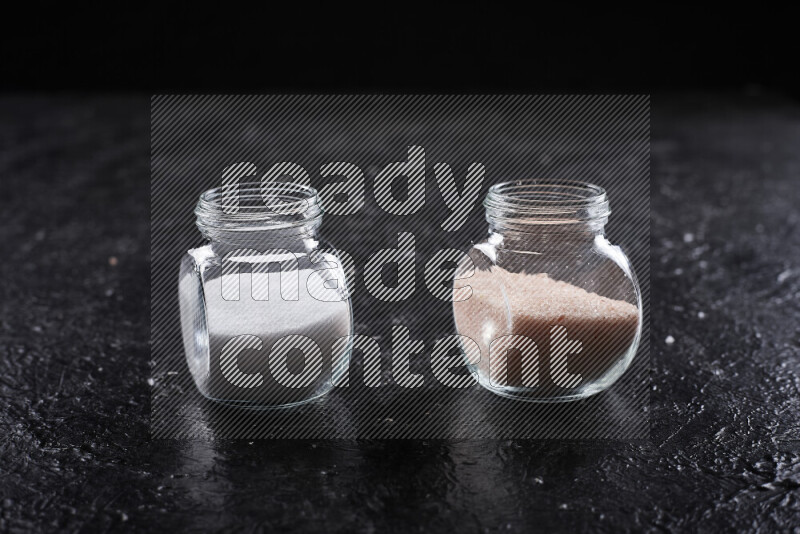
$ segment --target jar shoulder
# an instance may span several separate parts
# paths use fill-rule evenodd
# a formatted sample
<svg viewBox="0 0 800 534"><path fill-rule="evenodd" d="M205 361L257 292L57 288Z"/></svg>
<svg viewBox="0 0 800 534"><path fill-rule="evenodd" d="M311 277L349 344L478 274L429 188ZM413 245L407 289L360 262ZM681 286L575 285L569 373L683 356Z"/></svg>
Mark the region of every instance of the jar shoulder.
<svg viewBox="0 0 800 534"><path fill-rule="evenodd" d="M624 271L632 271L630 259L621 247L612 243L604 236L599 235L578 245L560 246L553 244L544 245L519 243L508 243L495 236L491 236L479 242L473 243L468 255L474 260L478 260L481 265L489 266L493 265L500 266L518 264L535 264L542 260L546 260L550 264L594 264L610 262L616 265Z"/></svg>
<svg viewBox="0 0 800 534"><path fill-rule="evenodd" d="M281 284L290 284L293 280L295 285L302 288L301 293L310 295L317 300L349 300L353 265L352 258L345 252L334 248L327 243L323 242L315 246L292 252L285 249L267 249L260 251L252 249L230 250L221 251L210 243L187 251L181 260L179 274L181 283L187 284L189 279L194 279L201 287L218 286L223 278L230 284L239 285L241 273L251 273L265 282L270 273L280 273ZM232 276L237 280L234 284Z"/></svg>
<svg viewBox="0 0 800 534"><path fill-rule="evenodd" d="M325 241L314 241L313 243L288 247L279 247L263 246L259 247L245 246L221 246L211 243L187 250L183 256L181 262L183 266L200 270L208 267L219 266L225 262L242 263L271 263L290 264L295 262L301 265L347 259L349 255Z"/></svg>

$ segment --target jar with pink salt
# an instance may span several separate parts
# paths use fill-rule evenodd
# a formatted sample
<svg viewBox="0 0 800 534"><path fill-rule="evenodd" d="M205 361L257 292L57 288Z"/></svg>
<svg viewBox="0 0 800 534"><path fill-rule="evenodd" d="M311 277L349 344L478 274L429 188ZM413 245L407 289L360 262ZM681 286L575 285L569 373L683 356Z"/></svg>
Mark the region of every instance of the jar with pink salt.
<svg viewBox="0 0 800 534"><path fill-rule="evenodd" d="M472 370L482 386L499 395L527 401L552 402L582 399L609 388L629 367L636 353L641 334L642 304L638 282L625 253L606 239L604 229L611 212L606 191L599 186L581 182L547 182L535 180L522 180L492 185L484 203L489 229L489 238L470 249L469 260L462 263L454 292L454 319Z"/></svg>

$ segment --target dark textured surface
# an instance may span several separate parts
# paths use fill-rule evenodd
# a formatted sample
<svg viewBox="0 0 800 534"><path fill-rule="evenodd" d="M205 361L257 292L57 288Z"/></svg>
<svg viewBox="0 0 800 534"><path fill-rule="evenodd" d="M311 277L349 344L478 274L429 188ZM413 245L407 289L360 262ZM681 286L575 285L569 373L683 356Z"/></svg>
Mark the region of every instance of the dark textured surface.
<svg viewBox="0 0 800 534"><path fill-rule="evenodd" d="M795 104L770 98L657 98L653 98L652 345L651 441L646 443L590 443L546 441L201 442L149 441L148 100L3 100L0 106L0 176L2 180L0 322L0 531L55 530L250 530L263 529L347 531L481 530L524 531L531 527L591 530L800 530L800 264L800 110Z"/></svg>

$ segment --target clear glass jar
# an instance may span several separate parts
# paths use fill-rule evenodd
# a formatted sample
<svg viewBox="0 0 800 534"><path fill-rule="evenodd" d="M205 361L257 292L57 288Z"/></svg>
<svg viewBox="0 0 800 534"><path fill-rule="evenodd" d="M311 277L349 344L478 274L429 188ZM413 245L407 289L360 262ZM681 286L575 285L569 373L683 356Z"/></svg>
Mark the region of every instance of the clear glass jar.
<svg viewBox="0 0 800 534"><path fill-rule="evenodd" d="M484 203L489 229L488 239L474 246L460 266L460 276L454 290L454 317L458 333L473 341L462 339L465 353L476 355L469 359L470 367L482 386L499 395L528 401L549 402L576 400L595 394L609 387L623 374L634 358L641 336L642 308L640 289L628 259L621 249L607 241L603 232L610 213L606 192L599 186L580 182L551 183L534 180L522 180L494 185L490 189Z"/></svg>
<svg viewBox="0 0 800 534"><path fill-rule="evenodd" d="M209 243L187 252L180 265L179 296L183 339L188 366L199 392L211 400L244 407L259 408L291 406L311 401L327 393L348 368L353 323L351 305L340 255L331 246L323 246L317 236L322 214L316 189L297 184L267 182L260 184L240 184L237 189L219 188L203 192L196 207L197 227Z"/></svg>

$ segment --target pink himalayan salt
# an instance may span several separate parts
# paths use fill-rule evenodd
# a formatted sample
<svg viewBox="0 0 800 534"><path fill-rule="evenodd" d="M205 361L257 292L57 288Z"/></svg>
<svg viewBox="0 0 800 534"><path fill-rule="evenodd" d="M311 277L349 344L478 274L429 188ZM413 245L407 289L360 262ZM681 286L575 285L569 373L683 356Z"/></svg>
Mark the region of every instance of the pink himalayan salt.
<svg viewBox="0 0 800 534"><path fill-rule="evenodd" d="M567 339L581 341L581 350L568 355L567 372L581 376L580 385L599 379L624 357L636 337L639 324L638 308L629 302L607 298L566 282L554 280L545 273L536 274L512 273L494 266L490 271L476 271L472 277L463 280L459 286L469 285L474 293L465 301L454 303L454 313L459 334L469 337L478 343L482 355L477 370L487 379L489 375L489 346L493 340L509 334L526 336L536 343L539 356L539 385L545 390L555 388L549 373L550 360L551 331L554 326L566 327ZM511 350L508 354L508 385L521 387L521 352Z"/></svg>

